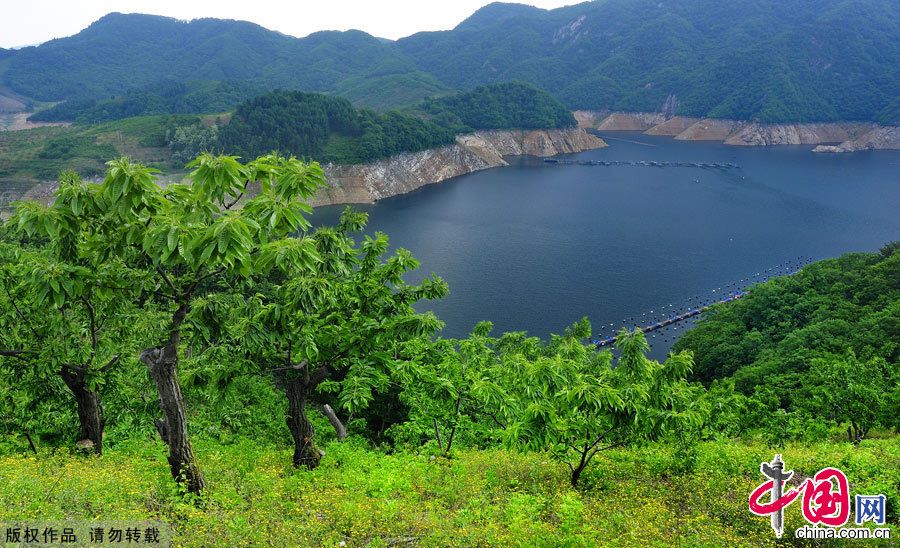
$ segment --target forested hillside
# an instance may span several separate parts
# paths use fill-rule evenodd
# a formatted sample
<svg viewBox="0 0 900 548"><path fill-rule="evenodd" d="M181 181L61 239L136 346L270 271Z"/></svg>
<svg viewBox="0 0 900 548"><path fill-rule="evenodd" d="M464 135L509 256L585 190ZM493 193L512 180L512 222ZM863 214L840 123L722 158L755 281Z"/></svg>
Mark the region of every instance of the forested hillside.
<svg viewBox="0 0 900 548"><path fill-rule="evenodd" d="M698 325L680 338L675 346L675 351L690 350L696 356L693 377L708 384L716 380L732 383L738 392L763 400L768 399L796 416L824 415L865 431L875 423L900 425L900 258L900 245L894 243L884 247L879 254L851 254L815 263L792 276L779 278L753 288L748 296L724 306L717 306Z"/></svg>
<svg viewBox="0 0 900 548"><path fill-rule="evenodd" d="M394 42L382 41L362 32L321 32L297 39L246 22L204 19L188 23L157 16L109 14L77 35L11 53L0 83L30 98L46 101L82 98L98 100L156 84L164 78L185 82L200 80L248 80L267 89L289 88L338 94L360 104L383 108L413 104L423 98L490 83L518 80L549 90L569 108L667 112L695 116L780 121L871 120L896 124L900 80L900 7L893 0L860 0L724 2L693 0L660 3L654 0L599 0L547 11L517 4L489 4L449 31L420 33Z"/></svg>
<svg viewBox="0 0 900 548"><path fill-rule="evenodd" d="M203 19L188 23L157 16L109 14L77 35L13 52L0 81L18 93L43 101L84 98L99 100L154 85L164 78L184 82L203 80L247 80L266 89L285 88L332 93L378 109L409 105L427 97L495 82L522 81L550 91L570 109L607 109L631 111L666 111L672 114L778 122L785 121L871 120L896 124L900 81L900 7L893 0L829 0L814 3L803 0L745 2L625 0L601 0L550 10L514 4L491 3L449 31L419 33L390 43L358 31L317 33L297 39L245 22Z"/></svg>
<svg viewBox="0 0 900 548"><path fill-rule="evenodd" d="M432 77L420 76L413 63L390 45L359 31L315 33L299 40L247 22L213 19L201 19L189 22L158 16L113 13L102 18L77 35L16 51L2 75L2 82L24 95L44 101L86 98L100 100L132 90L141 90L165 80L183 82L221 80L233 81L244 80L266 89L287 87L312 91L335 91L339 83L343 94L353 94L361 82L345 82L350 77L367 77L390 83L395 76L408 76L397 84L409 86L402 92L416 101L443 89Z"/></svg>
<svg viewBox="0 0 900 548"><path fill-rule="evenodd" d="M264 87L244 81L195 81L184 83L173 81L165 81L154 84L142 89L132 89L119 96L103 100L85 99L77 99L66 101L30 116L28 120L44 122L69 121L84 124L98 123L138 116L169 114L193 114L218 113L232 110L237 104L268 91Z"/></svg>
<svg viewBox="0 0 900 548"><path fill-rule="evenodd" d="M225 105L258 89L244 82L165 83L144 92L130 92L112 101L76 100L62 103L32 118L53 119L75 116L78 121L70 127L46 127L23 131L0 133L0 183L16 188L52 179L67 168L85 177L103 172L106 161L123 154L161 169L179 171L201 151L221 151L249 158L276 150L301 157L343 164L363 163L403 152L413 152L453 143L456 135L478 129L534 128L565 128L575 124L572 114L549 94L522 83L486 85L470 92L433 99L406 110L378 112L353 106L349 100L328 95L281 91L268 92L244 101L232 112L202 116L183 114L159 114L167 112L221 112Z"/></svg>
<svg viewBox="0 0 900 548"><path fill-rule="evenodd" d="M360 163L404 152L424 150L453 142L455 133L451 130L413 116L395 111L380 114L368 109L357 110L348 100L324 95L299 92L276 91L242 103L235 111L229 122L218 130L218 148L231 154L252 157L273 151L314 159L324 162L349 163Z"/></svg>
<svg viewBox="0 0 900 548"><path fill-rule="evenodd" d="M476 87L472 90L436 99L426 99L421 108L432 117L435 122L462 132L471 129L529 129L575 127L576 122L571 112L548 93L527 84L513 82Z"/></svg>
<svg viewBox="0 0 900 548"><path fill-rule="evenodd" d="M490 4L450 31L422 33L398 41L399 49L416 60L420 69L433 73L449 85L463 87L503 80L524 80L551 91L571 108L637 111L658 111L669 101L672 112L687 115L759 120L769 122L877 118L900 94L900 5L889 0L834 0L812 3L801 0L745 2L694 0L661 3L654 0L604 0L544 11L511 4Z"/></svg>

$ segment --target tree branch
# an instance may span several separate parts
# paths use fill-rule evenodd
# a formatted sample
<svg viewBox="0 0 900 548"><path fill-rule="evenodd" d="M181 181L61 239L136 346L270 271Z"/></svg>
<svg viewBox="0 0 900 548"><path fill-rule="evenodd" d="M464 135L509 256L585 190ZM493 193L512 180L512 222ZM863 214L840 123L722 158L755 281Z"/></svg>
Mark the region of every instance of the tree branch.
<svg viewBox="0 0 900 548"><path fill-rule="evenodd" d="M20 319L28 328L32 333L36 339L41 340L42 338L26 318L17 305L15 299L10 292L6 284L2 284L4 285L4 289L12 305Z"/></svg>
<svg viewBox="0 0 900 548"><path fill-rule="evenodd" d="M436 418L433 418L433 424L435 436L437 442L440 450L443 451L443 446L440 434L439 429L438 423Z"/></svg>
<svg viewBox="0 0 900 548"><path fill-rule="evenodd" d="M302 362L288 365L289 366L268 369L263 372L271 372L287 370L300 370L307 366L308 364L307 360L303 360Z"/></svg>
<svg viewBox="0 0 900 548"><path fill-rule="evenodd" d="M107 364L103 366L100 370L101 373L104 373L111 369L118 361L119 361L120 357L118 354L112 357Z"/></svg>
<svg viewBox="0 0 900 548"><path fill-rule="evenodd" d="M343 441L347 436L347 429L339 419L330 405L324 404L322 407L324 413L329 420L336 432L338 441Z"/></svg>
<svg viewBox="0 0 900 548"><path fill-rule="evenodd" d="M331 370L327 364L326 364L319 367L313 371L309 375L308 384L310 388L314 388L323 381L331 374Z"/></svg>

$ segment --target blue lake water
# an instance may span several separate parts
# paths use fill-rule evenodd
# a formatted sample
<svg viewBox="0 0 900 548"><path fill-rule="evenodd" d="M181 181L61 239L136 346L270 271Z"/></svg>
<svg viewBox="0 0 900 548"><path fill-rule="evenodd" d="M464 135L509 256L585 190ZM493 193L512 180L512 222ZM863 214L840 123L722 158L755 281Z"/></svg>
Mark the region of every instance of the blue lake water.
<svg viewBox="0 0 900 548"><path fill-rule="evenodd" d="M513 158L510 166L470 174L358 208L371 214L368 230L387 232L393 246L409 248L423 265L409 280L414 282L433 272L448 281L452 293L445 300L420 306L434 311L446 324L443 336L462 337L480 320L493 320L497 332L523 330L542 338L587 315L598 333L606 336L624 325L645 324L654 318L727 295L752 276L776 272L806 258L820 259L854 251L873 251L889 241L900 239L900 151L879 151L832 155L812 153L810 146L738 147L619 132L603 134L610 147L557 158L580 160L734 163L741 167L730 170L688 167L554 165L535 158ZM654 357L662 358L685 325L651 336ZM314 223L333 223L343 206L317 208Z"/></svg>

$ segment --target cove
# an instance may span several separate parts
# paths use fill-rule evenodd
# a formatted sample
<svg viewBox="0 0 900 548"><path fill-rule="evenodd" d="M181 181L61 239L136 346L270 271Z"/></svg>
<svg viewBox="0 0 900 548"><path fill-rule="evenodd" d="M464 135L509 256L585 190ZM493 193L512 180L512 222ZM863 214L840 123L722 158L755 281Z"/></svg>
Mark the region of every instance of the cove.
<svg viewBox="0 0 900 548"><path fill-rule="evenodd" d="M588 315L597 334L607 336L624 324L631 325L667 306L678 312L703 300L716 299L730 284L775 267L806 259L817 260L853 251L872 251L900 236L900 151L872 151L829 155L811 153L812 146L738 147L715 143L691 142L627 132L600 133L610 147L555 158L584 162L733 163L738 169L628 165L553 164L531 157L510 158L510 166L473 173L357 208L370 214L368 232L383 231L390 235L392 247L407 247L423 265L409 280L417 281L433 272L446 279L452 293L441 302L421 304L445 321L444 337L464 337L479 320L491 320L497 333L520 330L543 338ZM687 323L651 338L653 358L662 358ZM344 206L316 207L313 224L334 224Z"/></svg>

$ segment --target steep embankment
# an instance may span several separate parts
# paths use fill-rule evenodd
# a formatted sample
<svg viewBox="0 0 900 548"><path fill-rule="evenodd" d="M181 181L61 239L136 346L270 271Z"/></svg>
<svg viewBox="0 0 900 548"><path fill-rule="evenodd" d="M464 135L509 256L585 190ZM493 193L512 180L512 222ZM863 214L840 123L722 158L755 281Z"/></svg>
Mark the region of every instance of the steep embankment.
<svg viewBox="0 0 900 548"><path fill-rule="evenodd" d="M330 186L322 190L313 202L313 206L346 203L365 203L413 191L423 186L483 169L507 165L504 156L515 155L549 156L577 152L607 146L604 141L580 129L554 129L550 130L505 130L483 131L458 136L454 144L415 153L403 153L371 163L355 165L339 165L329 164L325 166L326 179Z"/></svg>
<svg viewBox="0 0 900 548"><path fill-rule="evenodd" d="M765 124L745 121L718 119L705 119L677 116L667 119L658 113L607 113L591 111L577 111L575 115L580 127L608 131L641 131L648 135L671 136L678 140L694 140L721 141L729 145L744 146L799 145L824 145L816 147L816 152L844 152L871 149L900 149L900 128L893 126L879 126L873 123L853 122L775 124ZM837 143L841 145L823 146Z"/></svg>
<svg viewBox="0 0 900 548"><path fill-rule="evenodd" d="M894 126L880 127L871 128L857 137L848 139L835 146L820 145L815 148L813 152L850 152L862 150L891 149L900 150L900 127Z"/></svg>

